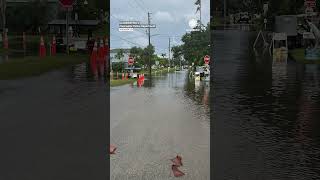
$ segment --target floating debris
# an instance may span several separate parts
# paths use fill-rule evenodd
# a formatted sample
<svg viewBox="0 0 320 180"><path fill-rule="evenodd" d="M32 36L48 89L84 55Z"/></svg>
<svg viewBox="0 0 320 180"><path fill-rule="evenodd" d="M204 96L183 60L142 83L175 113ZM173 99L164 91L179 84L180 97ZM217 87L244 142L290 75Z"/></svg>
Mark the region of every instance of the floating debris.
<svg viewBox="0 0 320 180"><path fill-rule="evenodd" d="M174 163L172 164L178 167L183 166L182 161L182 157L178 155L174 158L170 160Z"/></svg>
<svg viewBox="0 0 320 180"><path fill-rule="evenodd" d="M115 154L115 152L117 148L115 145L110 145L109 153L111 154Z"/></svg>
<svg viewBox="0 0 320 180"><path fill-rule="evenodd" d="M180 177L185 175L183 172L178 169L178 166L174 165L172 165L172 170L175 177Z"/></svg>

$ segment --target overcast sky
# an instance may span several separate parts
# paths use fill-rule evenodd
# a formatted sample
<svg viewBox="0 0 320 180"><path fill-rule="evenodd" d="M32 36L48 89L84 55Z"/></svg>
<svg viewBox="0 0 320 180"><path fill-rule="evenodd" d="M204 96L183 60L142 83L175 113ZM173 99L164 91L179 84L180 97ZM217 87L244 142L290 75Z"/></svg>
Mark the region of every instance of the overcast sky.
<svg viewBox="0 0 320 180"><path fill-rule="evenodd" d="M151 35L156 35L151 38L151 42L156 48L156 53L159 54L164 53L168 54L168 46L169 36L171 36L171 41L173 46L176 45L181 44L181 36L186 33L186 30L190 28L188 24L190 19L199 19L199 13L196 14L196 7L194 4L195 0L111 0L111 4L110 8L111 14L110 18L111 34L111 49L118 48L129 48L135 46L146 47L148 44L148 37L146 34L146 29L138 29L133 32L119 32L118 28L120 19L124 21L131 20L139 21L142 23L147 23L147 12L151 12L151 23L157 25L157 28L151 30ZM202 23L206 25L209 21L210 17L210 0L202 0Z"/></svg>

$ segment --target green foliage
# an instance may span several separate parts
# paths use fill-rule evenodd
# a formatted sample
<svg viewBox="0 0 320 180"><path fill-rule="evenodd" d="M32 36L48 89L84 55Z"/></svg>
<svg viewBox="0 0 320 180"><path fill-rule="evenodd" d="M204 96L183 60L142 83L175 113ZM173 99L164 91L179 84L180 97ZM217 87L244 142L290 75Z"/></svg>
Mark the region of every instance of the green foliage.
<svg viewBox="0 0 320 180"><path fill-rule="evenodd" d="M209 23L205 29L201 31L196 31L189 33L185 34L182 38L182 40L184 44L180 46L176 46L172 48L173 53L173 57L175 61L179 62L179 61L182 55L184 58L188 63L189 64L194 63L197 65L201 65L205 62L203 62L203 57L208 54L210 54L210 26Z"/></svg>
<svg viewBox="0 0 320 180"><path fill-rule="evenodd" d="M290 14L296 14L303 13L304 7L304 0L281 0L283 1L275 0L270 0L269 3L269 16L281 15Z"/></svg>
<svg viewBox="0 0 320 180"><path fill-rule="evenodd" d="M124 56L124 50L122 49L120 49L115 56L116 60L117 59L123 60L122 59Z"/></svg>
<svg viewBox="0 0 320 180"><path fill-rule="evenodd" d="M8 27L10 31L19 31L30 30L35 31L39 30L36 28L43 26L47 24L48 8L47 3L48 2L39 0L36 0L26 4L13 6L11 7L7 7L7 27Z"/></svg>
<svg viewBox="0 0 320 180"><path fill-rule="evenodd" d="M39 56L30 56L22 58L11 58L10 61L0 64L0 78L1 80L6 79L12 79L28 77L33 76L37 76L42 74L53 70L58 69L71 65L78 64L86 62L88 62L89 57L86 55L58 55L54 56L48 56L44 58L40 58Z"/></svg>
<svg viewBox="0 0 320 180"><path fill-rule="evenodd" d="M123 72L124 70L124 63L122 62L113 62L112 64L112 68L113 72Z"/></svg>

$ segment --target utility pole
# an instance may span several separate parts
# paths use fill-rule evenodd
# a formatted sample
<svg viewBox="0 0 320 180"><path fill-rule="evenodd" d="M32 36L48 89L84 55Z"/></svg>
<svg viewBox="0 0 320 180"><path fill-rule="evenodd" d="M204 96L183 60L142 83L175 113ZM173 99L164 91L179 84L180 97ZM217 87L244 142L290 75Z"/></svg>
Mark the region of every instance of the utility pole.
<svg viewBox="0 0 320 180"><path fill-rule="evenodd" d="M200 11L200 30L202 30L202 14L201 10L202 12L201 5L201 0L199 0L200 4L199 3Z"/></svg>
<svg viewBox="0 0 320 180"><path fill-rule="evenodd" d="M171 55L171 39L169 36L169 44L168 55L169 59L168 57L169 64L170 69L171 67L171 59L170 61Z"/></svg>
<svg viewBox="0 0 320 180"><path fill-rule="evenodd" d="M148 12L148 36L149 46L148 50L151 46L151 37L150 26L151 22L150 24L151 19L150 21L150 14L152 13ZM149 54L151 52L148 52L149 59L149 74L151 78L151 54Z"/></svg>

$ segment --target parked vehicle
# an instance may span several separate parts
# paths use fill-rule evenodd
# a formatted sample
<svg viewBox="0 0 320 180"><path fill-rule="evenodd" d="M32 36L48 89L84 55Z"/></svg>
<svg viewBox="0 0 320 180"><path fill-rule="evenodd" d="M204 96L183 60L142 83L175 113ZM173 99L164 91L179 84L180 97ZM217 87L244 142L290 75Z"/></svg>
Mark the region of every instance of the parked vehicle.
<svg viewBox="0 0 320 180"><path fill-rule="evenodd" d="M249 13L247 12L243 12L239 13L239 18L238 23L249 23L250 19Z"/></svg>

